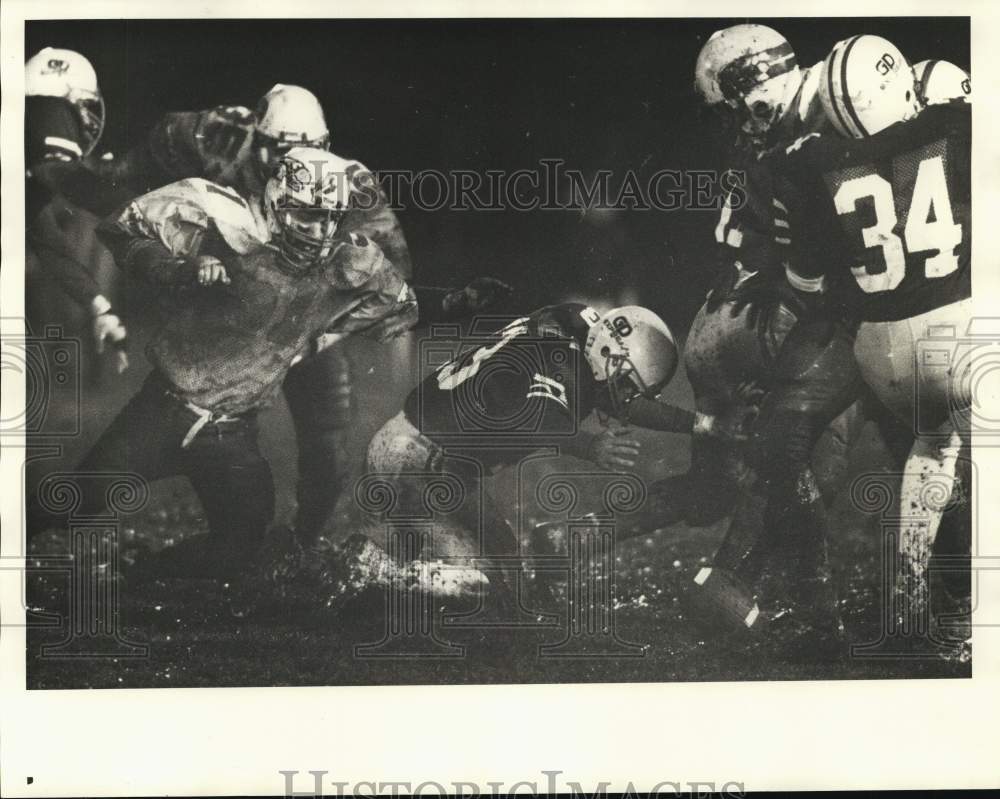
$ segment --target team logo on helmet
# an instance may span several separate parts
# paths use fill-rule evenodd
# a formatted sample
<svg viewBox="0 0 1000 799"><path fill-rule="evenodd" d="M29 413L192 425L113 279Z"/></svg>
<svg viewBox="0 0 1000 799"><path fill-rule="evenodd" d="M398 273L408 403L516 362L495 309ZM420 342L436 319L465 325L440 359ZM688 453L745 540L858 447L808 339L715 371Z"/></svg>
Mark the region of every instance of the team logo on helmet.
<svg viewBox="0 0 1000 799"><path fill-rule="evenodd" d="M43 70L44 74L52 74L61 75L67 72L71 68L68 62L63 59L49 59L47 63L47 68Z"/></svg>

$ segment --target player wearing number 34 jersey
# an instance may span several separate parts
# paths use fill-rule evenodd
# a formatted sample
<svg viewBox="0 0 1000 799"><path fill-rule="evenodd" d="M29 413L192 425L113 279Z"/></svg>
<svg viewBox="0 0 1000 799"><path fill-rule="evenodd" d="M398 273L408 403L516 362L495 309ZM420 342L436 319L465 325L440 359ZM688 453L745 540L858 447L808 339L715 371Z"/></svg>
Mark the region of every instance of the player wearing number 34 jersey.
<svg viewBox="0 0 1000 799"><path fill-rule="evenodd" d="M956 458L963 434L967 432L971 374L968 348L961 343L971 321L970 107L960 104L920 107L913 72L899 53L881 38L865 36L839 43L827 59L821 88L823 103L836 129L849 140L828 136L805 137L773 161L774 199L788 215L790 230L782 238L789 275L817 282L829 298L841 301L860 324L854 350L863 377L883 403L904 422L913 424L917 437L906 464L902 486L900 554L904 569L896 588L905 614L926 611L929 553L953 484ZM933 358L922 357L925 344L933 344Z"/></svg>

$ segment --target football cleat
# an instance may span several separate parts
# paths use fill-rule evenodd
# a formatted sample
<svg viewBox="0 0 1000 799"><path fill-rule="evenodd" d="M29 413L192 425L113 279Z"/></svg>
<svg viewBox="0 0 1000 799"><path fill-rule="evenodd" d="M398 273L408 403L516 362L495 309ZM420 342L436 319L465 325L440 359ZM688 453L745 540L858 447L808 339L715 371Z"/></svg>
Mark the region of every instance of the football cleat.
<svg viewBox="0 0 1000 799"><path fill-rule="evenodd" d="M92 152L101 137L105 122L105 106L98 84L96 72L87 58L76 51L45 47L25 63L25 96L43 96L63 98L70 102L78 114L84 139L82 148L84 157Z"/></svg>
<svg viewBox="0 0 1000 799"><path fill-rule="evenodd" d="M627 406L637 396L655 398L672 378L678 365L679 353L674 337L664 321L650 310L637 306L623 306L607 312L591 326L585 345L584 354L597 381L606 383L614 413L621 419L627 419Z"/></svg>
<svg viewBox="0 0 1000 799"><path fill-rule="evenodd" d="M901 52L889 41L881 37L870 35L859 35L837 42L824 62L821 73L819 90L821 102L831 124L843 136L849 138L865 138L881 131L898 122L913 118L919 113L920 107L913 70Z"/></svg>
<svg viewBox="0 0 1000 799"><path fill-rule="evenodd" d="M913 66L919 100L924 106L955 103L971 103L971 82L969 74L951 62L936 59L922 61Z"/></svg>

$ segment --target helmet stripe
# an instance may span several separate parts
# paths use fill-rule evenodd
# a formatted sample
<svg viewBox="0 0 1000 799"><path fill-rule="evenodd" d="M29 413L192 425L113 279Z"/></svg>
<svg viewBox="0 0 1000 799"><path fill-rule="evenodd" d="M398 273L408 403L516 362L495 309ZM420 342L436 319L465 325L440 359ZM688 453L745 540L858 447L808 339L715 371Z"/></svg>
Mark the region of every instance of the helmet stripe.
<svg viewBox="0 0 1000 799"><path fill-rule="evenodd" d="M831 51L827 58L826 68L827 78L827 89L830 100L830 104L835 116L831 121L838 130L839 133L844 136L852 136L851 132L843 115L841 110L838 105L838 99L834 83L834 76L836 72L836 60L841 48L842 43L838 43Z"/></svg>
<svg viewBox="0 0 1000 799"><path fill-rule="evenodd" d="M862 123L851 100L847 82L847 67L850 53L852 49L861 36L859 34L848 41L841 60L841 94L847 111L853 121L856 125L861 137L869 137L870 135Z"/></svg>
<svg viewBox="0 0 1000 799"><path fill-rule="evenodd" d="M934 69L941 61L937 59L933 59L927 63L917 87L918 96L921 100L925 100L926 98L927 87L929 86L931 75Z"/></svg>
<svg viewBox="0 0 1000 799"><path fill-rule="evenodd" d="M786 42L780 45L758 52L749 53L734 60L720 71L718 77L718 85L723 96L731 100L737 99L761 83L789 72L797 66L796 58L790 43ZM765 67L761 71L761 63Z"/></svg>

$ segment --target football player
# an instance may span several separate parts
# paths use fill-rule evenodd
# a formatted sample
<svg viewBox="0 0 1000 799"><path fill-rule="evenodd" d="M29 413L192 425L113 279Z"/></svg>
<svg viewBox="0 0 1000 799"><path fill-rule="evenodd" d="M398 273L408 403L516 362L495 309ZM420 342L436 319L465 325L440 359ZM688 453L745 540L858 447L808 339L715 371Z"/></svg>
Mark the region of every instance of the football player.
<svg viewBox="0 0 1000 799"><path fill-rule="evenodd" d="M327 150L330 144L329 130L318 98L302 87L278 84L264 95L254 110L238 106L167 114L155 125L150 135L122 159L104 165L104 176L117 186L139 193L186 177L202 177L232 188L252 206L260 203L265 178L274 161L291 147L306 146ZM347 475L346 440L353 409L351 368L343 347L333 347L335 337L323 336L315 352L290 371L282 388L295 427L299 457L295 529L306 538L312 537L334 507ZM348 212L339 225L342 235L353 232L374 242L402 276L409 280L413 271L403 231L383 192L368 169L356 161L335 156L335 166L353 192ZM510 293L509 286L491 278L478 278L463 289L421 290L421 317L423 321L459 317L490 306Z"/></svg>
<svg viewBox="0 0 1000 799"><path fill-rule="evenodd" d="M695 318L684 351L685 364L699 410L715 414L733 403L741 385L766 383L786 336L803 309L801 299L786 283L773 239L773 209L754 202L757 193L737 191L728 196L715 230L719 279ZM815 90L816 69L800 70L790 43L777 32L763 25L736 25L713 33L702 49L695 66L695 89L734 160L733 167L755 162L763 150L810 127L822 127L824 117ZM659 505L668 519L679 514L690 523L711 523L731 511L739 483L749 475L741 452L714 441L696 441L689 474L668 478L657 486ZM853 408L839 417L824 433L811 459L823 496L832 501L846 474L848 443L857 435L860 417ZM746 282L755 289L755 302L747 302ZM737 302L735 288L744 288Z"/></svg>
<svg viewBox="0 0 1000 799"><path fill-rule="evenodd" d="M127 367L126 328L87 267L80 263L67 240L66 227L74 220L73 205L101 214L110 210L114 201L108 199L108 189L83 162L96 146L104 128L105 109L94 68L84 56L74 51L45 47L25 63L25 116L26 204L25 209L27 248L67 294L91 314L91 330L97 353L103 352L106 342L114 345L119 372Z"/></svg>
<svg viewBox="0 0 1000 799"><path fill-rule="evenodd" d="M629 305L602 314L589 307L572 303L545 307L515 321L429 375L409 394L401 411L375 434L368 448L366 471L395 481L401 498L414 500L414 492L408 488L408 476L444 471L457 475L467 498L458 511L461 526L472 539L473 557L502 558L517 554L516 540L501 508L481 486L484 474L517 463L543 447L588 460L611 472L633 468L640 445L630 435L630 425L707 437L739 438L742 420L739 416L711 417L654 400L675 373L679 354L672 335L663 321L648 309ZM596 411L621 421L595 434L581 429L581 422Z"/></svg>
<svg viewBox="0 0 1000 799"><path fill-rule="evenodd" d="M161 292L166 317L146 353L154 368L150 377L83 459L78 471L90 473L133 471L148 481L182 473L190 479L207 513L214 564L221 575L237 575L260 542L273 513L274 491L270 470L257 445L256 412L275 395L293 364L323 331L342 336L362 332L381 336L387 319L396 319L390 330L404 329L416 321L416 297L375 244L355 233L344 234L338 229L351 195L338 159L326 150L294 147L279 159L277 170L265 187L263 202L251 205L232 189L200 179L183 180L142 196L102 224L100 233L122 269L143 278ZM97 512L104 506L106 486L86 485L80 512Z"/></svg>
<svg viewBox="0 0 1000 799"><path fill-rule="evenodd" d="M771 165L810 139L836 131L822 99L829 77L828 59L801 71L787 42L775 32L760 26L735 26L707 42L699 61L697 85L705 99L739 131L749 156L742 162L747 178L740 209L725 208L715 233L729 265L695 324L686 353L693 384L705 375L717 380L731 370L730 386L743 376L732 364L749 361L741 352L756 352L765 365L758 378L767 390L745 459L752 468L712 567L699 571L694 601L738 617L741 626L751 627L760 616L751 589L765 562L792 578L770 596L794 612L786 615L818 630L840 631L826 553L827 518L822 497L829 503L846 478L848 448L864 424L863 406L875 418L889 447L909 447L909 436L868 398L853 355L853 323L842 309L821 299L820 283L787 269L786 249L793 235L787 206L769 192ZM745 317L743 340L733 330L742 313ZM758 342L748 341L748 331L756 335Z"/></svg>
<svg viewBox="0 0 1000 799"><path fill-rule="evenodd" d="M902 570L897 588L897 613L904 626L929 613L928 565L931 547L953 488L957 455L967 429L971 379L968 353L940 338L941 331L963 336L971 321L970 110L965 102L923 105L913 71L897 48L878 36L856 36L837 44L824 63L821 97L828 118L839 135L804 139L775 164L774 195L789 211L792 233L786 245L789 277L816 284L829 302L843 303L860 322L855 349L862 376L881 401L918 434L905 465L901 489L899 551ZM936 336L936 359L918 358L920 345ZM839 137L859 140L848 147Z"/></svg>

